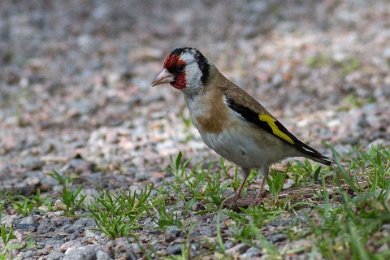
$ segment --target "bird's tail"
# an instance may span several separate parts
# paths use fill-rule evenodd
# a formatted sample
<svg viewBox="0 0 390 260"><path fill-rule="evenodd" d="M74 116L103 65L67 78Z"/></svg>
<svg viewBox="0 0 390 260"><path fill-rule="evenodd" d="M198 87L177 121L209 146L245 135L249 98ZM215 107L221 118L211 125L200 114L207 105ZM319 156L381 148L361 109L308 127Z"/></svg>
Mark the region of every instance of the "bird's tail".
<svg viewBox="0 0 390 260"><path fill-rule="evenodd" d="M334 162L333 160L325 156L321 155L320 159L319 157L308 157L311 159L322 164L329 166L333 164Z"/></svg>
<svg viewBox="0 0 390 260"><path fill-rule="evenodd" d="M310 159L325 165L329 165L328 166L334 163L335 162L331 159L323 155L319 152L313 148L306 144L298 140L297 139L296 147L298 150L304 154L304 156Z"/></svg>

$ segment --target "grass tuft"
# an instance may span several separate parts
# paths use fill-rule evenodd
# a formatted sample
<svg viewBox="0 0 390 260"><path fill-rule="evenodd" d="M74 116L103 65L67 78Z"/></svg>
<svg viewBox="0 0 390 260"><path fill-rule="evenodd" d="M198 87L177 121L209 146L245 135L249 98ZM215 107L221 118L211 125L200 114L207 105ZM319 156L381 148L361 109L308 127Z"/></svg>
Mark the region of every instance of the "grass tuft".
<svg viewBox="0 0 390 260"><path fill-rule="evenodd" d="M97 197L96 195L88 207L88 211L95 220L97 226L97 230L103 233L112 239L120 237L127 237L132 236L132 231L140 228L141 226L139 222L140 218L146 213L148 212L149 208L147 201L152 191L152 186L148 186L138 194L135 192L121 192L116 194L106 190L102 191Z"/></svg>

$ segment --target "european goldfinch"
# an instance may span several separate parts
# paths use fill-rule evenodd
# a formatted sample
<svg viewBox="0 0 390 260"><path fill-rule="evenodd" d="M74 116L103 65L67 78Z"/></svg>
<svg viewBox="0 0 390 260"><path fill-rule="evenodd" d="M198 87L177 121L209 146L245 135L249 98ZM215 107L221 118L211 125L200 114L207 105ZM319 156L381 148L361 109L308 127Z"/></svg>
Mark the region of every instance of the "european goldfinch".
<svg viewBox="0 0 390 260"><path fill-rule="evenodd" d="M265 180L269 172L269 165L288 157L305 157L326 165L331 165L332 161L308 145L302 142L290 132L260 104L251 96L222 75L218 70L201 52L194 48L187 47L174 49L164 60L163 69L153 81L152 86L168 83L175 88L182 91L193 123L197 128L205 144L221 156L241 167L244 178L239 188L231 199L236 204L251 169L261 169L263 176L260 186L260 192L254 201L255 205L261 202Z"/></svg>

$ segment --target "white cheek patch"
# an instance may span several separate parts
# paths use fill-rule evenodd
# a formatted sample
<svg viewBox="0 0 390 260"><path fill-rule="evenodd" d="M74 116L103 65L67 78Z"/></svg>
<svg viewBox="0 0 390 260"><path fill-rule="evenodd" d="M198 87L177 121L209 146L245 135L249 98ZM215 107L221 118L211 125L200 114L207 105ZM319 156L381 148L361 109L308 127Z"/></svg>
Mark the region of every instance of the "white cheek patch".
<svg viewBox="0 0 390 260"><path fill-rule="evenodd" d="M187 87L192 88L196 88L201 86L201 81L202 73L197 63L195 62L194 62L187 65L185 71L186 75L186 79Z"/></svg>
<svg viewBox="0 0 390 260"><path fill-rule="evenodd" d="M187 64L185 69L186 77L186 88L189 89L193 89L201 87L202 85L201 79L203 75L198 63L195 57L196 53L195 50L189 50L188 52L184 53L179 58Z"/></svg>

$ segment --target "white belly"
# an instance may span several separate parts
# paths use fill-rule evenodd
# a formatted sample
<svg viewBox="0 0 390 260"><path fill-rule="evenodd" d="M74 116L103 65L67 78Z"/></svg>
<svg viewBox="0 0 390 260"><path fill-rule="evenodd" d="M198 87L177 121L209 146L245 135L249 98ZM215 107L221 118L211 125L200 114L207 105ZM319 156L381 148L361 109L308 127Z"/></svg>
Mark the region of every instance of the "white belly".
<svg viewBox="0 0 390 260"><path fill-rule="evenodd" d="M260 168L285 158L289 156L291 151L286 151L285 147L280 140L276 139L271 136L267 137L268 133L263 133L265 134L264 138L253 138L244 128L241 133L232 129L228 129L216 134L210 133L204 133L200 132L203 140L209 148L210 148L226 159L242 167L249 168Z"/></svg>

